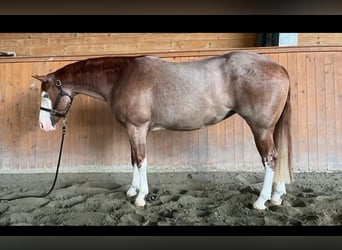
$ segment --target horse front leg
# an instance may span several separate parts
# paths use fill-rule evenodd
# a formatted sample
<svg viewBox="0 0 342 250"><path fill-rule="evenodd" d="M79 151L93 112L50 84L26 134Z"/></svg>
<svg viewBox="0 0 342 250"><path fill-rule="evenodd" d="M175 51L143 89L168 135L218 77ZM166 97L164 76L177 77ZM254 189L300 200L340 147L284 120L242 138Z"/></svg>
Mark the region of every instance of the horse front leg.
<svg viewBox="0 0 342 250"><path fill-rule="evenodd" d="M145 206L146 203L145 198L148 193L147 170L147 163L146 144L147 130L148 126L144 125L139 127L132 125L127 126L128 135L130 140L131 148L131 154L133 169L133 177L131 185L126 194L130 197L134 196L138 193L135 202L135 206Z"/></svg>
<svg viewBox="0 0 342 250"><path fill-rule="evenodd" d="M140 176L138 167L136 163L135 158L133 154L133 148L131 145L131 161L133 169L133 176L132 181L130 187L126 193L126 194L128 197L132 197L136 195L137 195L138 189L139 191Z"/></svg>
<svg viewBox="0 0 342 250"><path fill-rule="evenodd" d="M126 194L128 197L132 197L136 195L137 195L137 191L139 190L140 176L139 172L138 167L135 163L133 166L133 175L132 182L130 186L130 187L126 193Z"/></svg>
<svg viewBox="0 0 342 250"><path fill-rule="evenodd" d="M147 171L147 158L145 157L143 161L139 164L139 166L136 164L133 165L133 175L132 182L126 194L129 197L137 196L138 191L139 193L135 201L135 205L138 206L145 206L146 202L145 203L145 198L148 193Z"/></svg>
<svg viewBox="0 0 342 250"><path fill-rule="evenodd" d="M144 158L140 163L139 166L139 181L140 179L139 186L139 192L137 197L135 201L135 205L138 206L145 206L146 204L145 198L147 195L149 191L148 189L147 172L147 161L146 154Z"/></svg>

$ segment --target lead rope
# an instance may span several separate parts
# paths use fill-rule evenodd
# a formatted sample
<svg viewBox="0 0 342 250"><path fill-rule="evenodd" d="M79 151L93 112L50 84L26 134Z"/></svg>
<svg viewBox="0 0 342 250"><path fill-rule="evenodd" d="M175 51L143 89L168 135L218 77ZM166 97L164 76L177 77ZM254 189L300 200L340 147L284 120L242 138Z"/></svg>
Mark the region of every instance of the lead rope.
<svg viewBox="0 0 342 250"><path fill-rule="evenodd" d="M53 183L49 191L44 194L38 195L22 195L10 198L0 198L0 201L8 201L26 198L30 197L31 198L43 198L49 195L53 190L55 186L57 179L60 165L60 161L61 159L63 146L64 142L64 138L66 131L66 119L64 119L63 122L62 132L62 136L61 141L60 148L57 165L56 171Z"/></svg>

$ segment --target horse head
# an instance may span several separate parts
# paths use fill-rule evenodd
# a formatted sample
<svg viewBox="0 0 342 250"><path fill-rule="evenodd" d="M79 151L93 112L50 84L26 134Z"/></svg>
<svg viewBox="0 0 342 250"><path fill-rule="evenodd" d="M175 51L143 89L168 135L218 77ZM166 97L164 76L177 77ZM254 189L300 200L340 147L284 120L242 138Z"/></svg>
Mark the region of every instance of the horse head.
<svg viewBox="0 0 342 250"><path fill-rule="evenodd" d="M53 130L56 128L56 124L60 118L65 118L71 106L73 98L71 94L71 91L63 87L62 80L57 78L54 74L47 74L49 75L37 76L39 75L32 76L32 77L41 81L41 103L39 117L40 128L48 132Z"/></svg>

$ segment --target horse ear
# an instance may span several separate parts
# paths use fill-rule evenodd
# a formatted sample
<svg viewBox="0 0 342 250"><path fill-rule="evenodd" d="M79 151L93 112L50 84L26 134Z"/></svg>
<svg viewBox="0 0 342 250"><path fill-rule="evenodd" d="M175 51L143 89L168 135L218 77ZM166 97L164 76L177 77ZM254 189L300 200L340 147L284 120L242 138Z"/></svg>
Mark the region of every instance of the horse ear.
<svg viewBox="0 0 342 250"><path fill-rule="evenodd" d="M46 82L48 79L49 78L45 75L41 76L36 75L32 76L32 77L41 81L42 82Z"/></svg>

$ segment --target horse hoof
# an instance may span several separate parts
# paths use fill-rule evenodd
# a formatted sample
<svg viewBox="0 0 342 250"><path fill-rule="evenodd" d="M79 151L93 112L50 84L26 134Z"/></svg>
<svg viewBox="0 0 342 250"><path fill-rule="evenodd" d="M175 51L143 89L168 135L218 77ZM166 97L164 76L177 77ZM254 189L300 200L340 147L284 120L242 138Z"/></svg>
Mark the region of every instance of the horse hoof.
<svg viewBox="0 0 342 250"><path fill-rule="evenodd" d="M126 193L126 194L128 197L132 197L136 195L137 195L137 193L135 189L134 188L130 188Z"/></svg>
<svg viewBox="0 0 342 250"><path fill-rule="evenodd" d="M280 200L271 200L271 204L274 206L280 206L282 203L282 199L278 199Z"/></svg>
<svg viewBox="0 0 342 250"><path fill-rule="evenodd" d="M253 208L257 210L265 210L266 208L267 207L263 204L256 202L253 204Z"/></svg>
<svg viewBox="0 0 342 250"><path fill-rule="evenodd" d="M144 207L146 204L147 203L143 200L135 200L135 201L134 205L138 207Z"/></svg>

